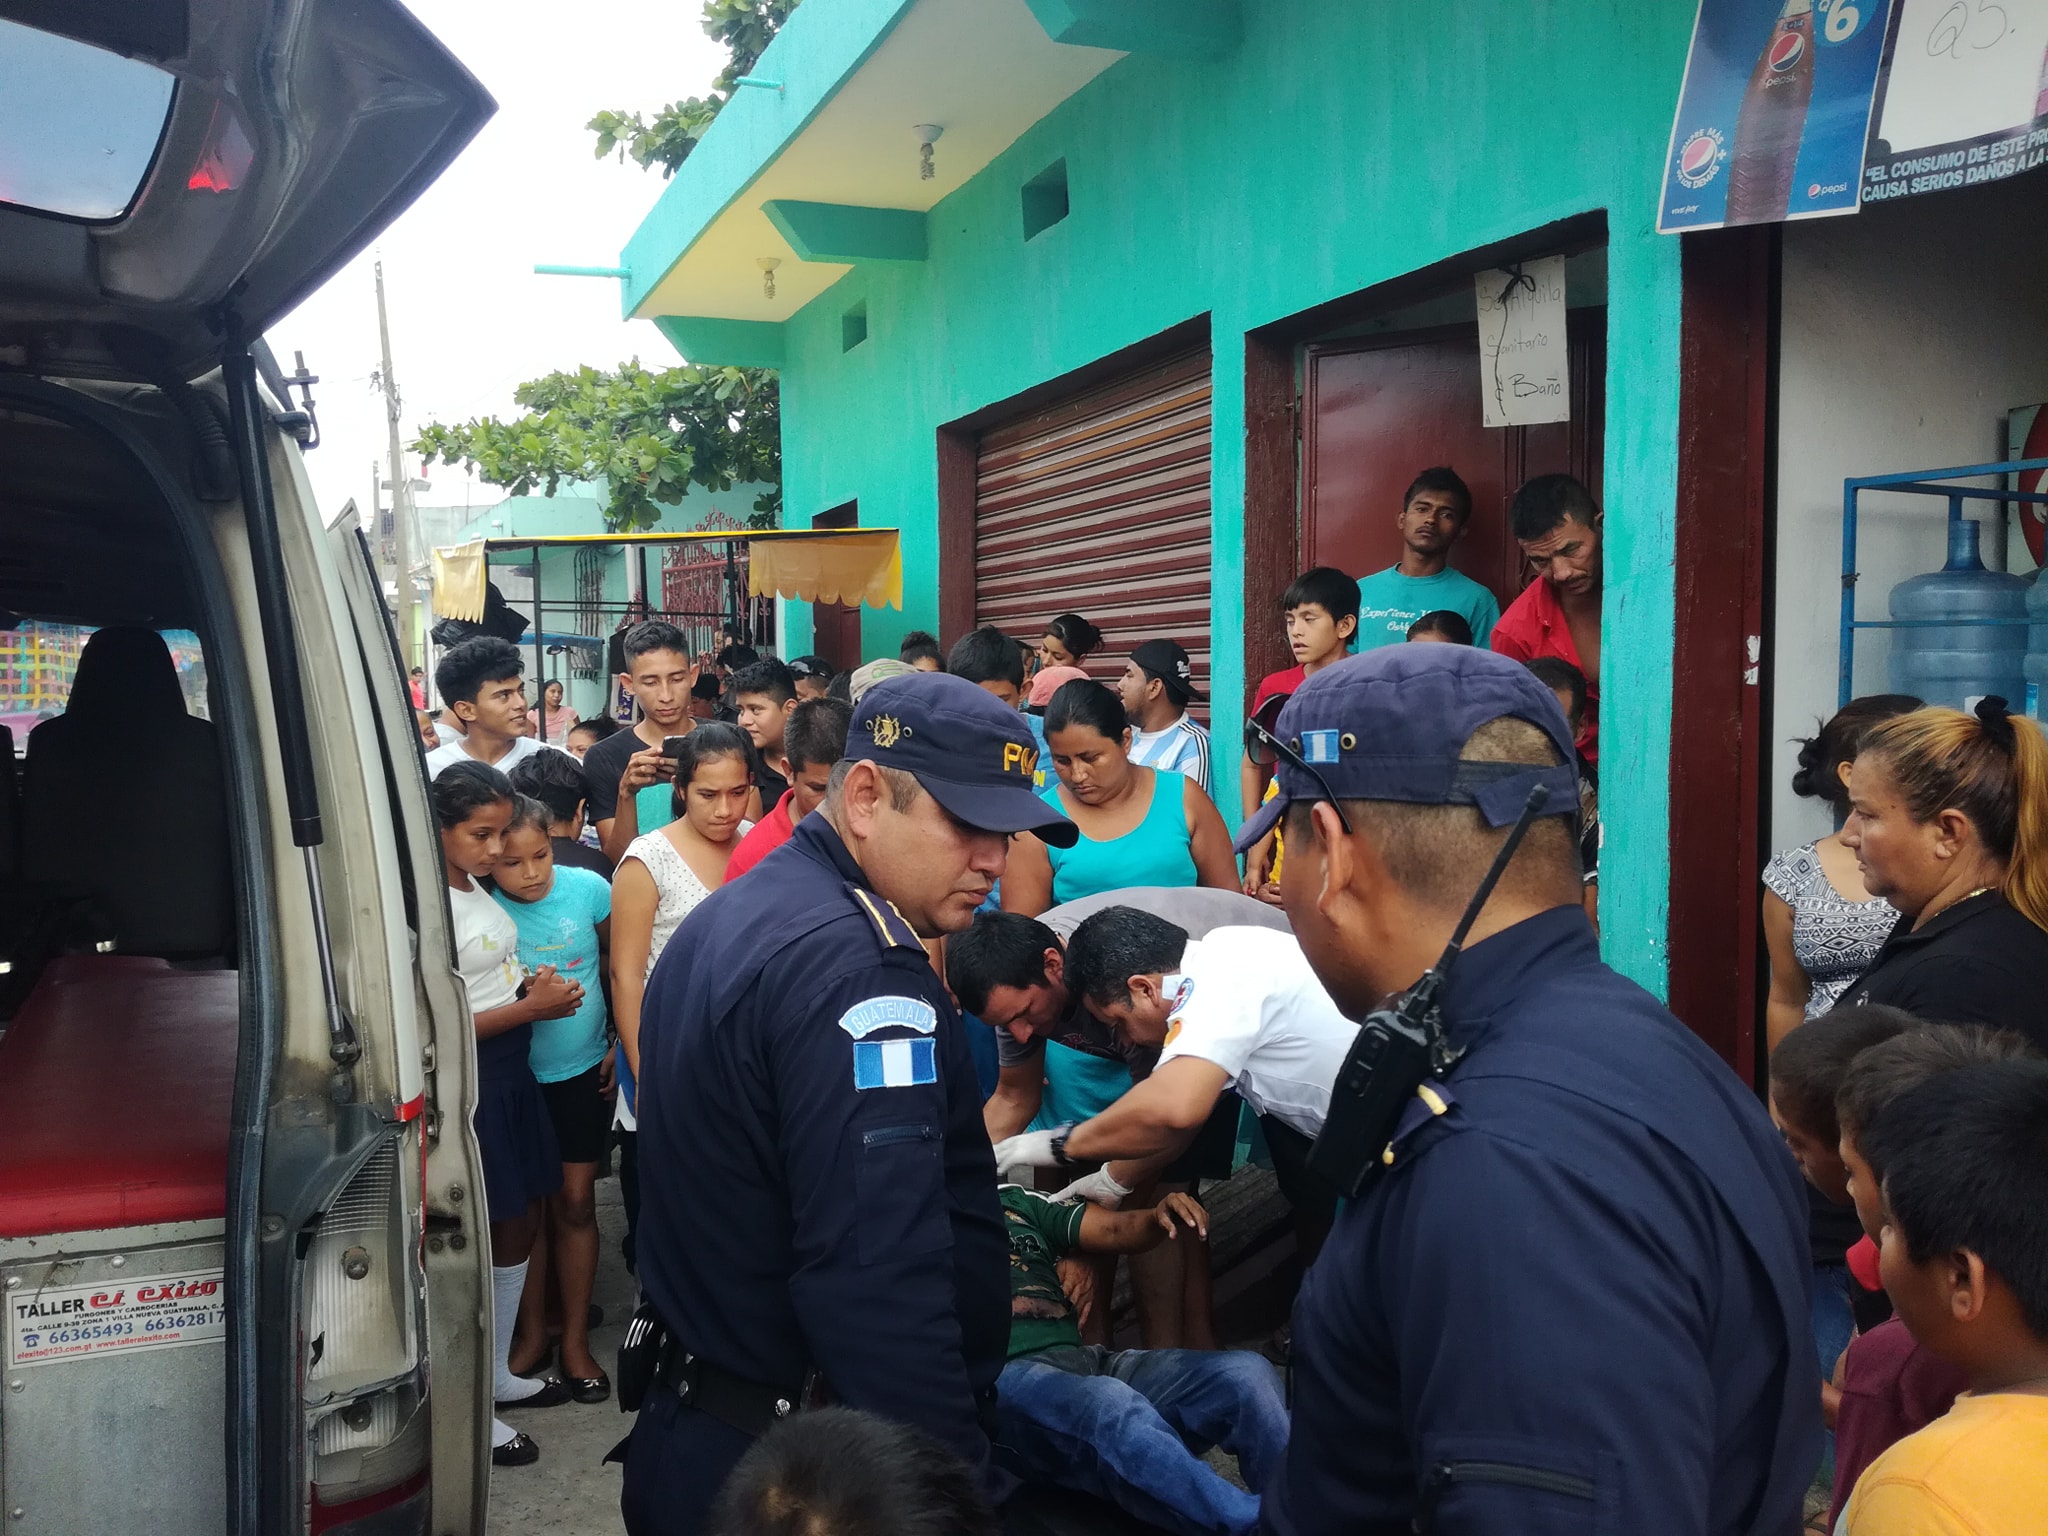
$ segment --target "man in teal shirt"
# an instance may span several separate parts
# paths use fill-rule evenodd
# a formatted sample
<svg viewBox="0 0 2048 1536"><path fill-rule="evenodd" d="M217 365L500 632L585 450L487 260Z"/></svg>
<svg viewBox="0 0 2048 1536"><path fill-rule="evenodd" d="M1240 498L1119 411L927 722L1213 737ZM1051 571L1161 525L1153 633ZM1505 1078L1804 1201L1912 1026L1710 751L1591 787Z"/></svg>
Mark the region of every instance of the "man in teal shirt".
<svg viewBox="0 0 2048 1536"><path fill-rule="evenodd" d="M1397 521L1404 547L1398 564L1361 580L1357 644L1360 651L1405 641L1410 625L1427 613L1446 609L1464 616L1471 628L1475 646L1485 648L1500 611L1496 598L1486 587L1448 566L1449 553L1469 522L1472 498L1464 481L1448 466L1425 469L1407 489Z"/></svg>

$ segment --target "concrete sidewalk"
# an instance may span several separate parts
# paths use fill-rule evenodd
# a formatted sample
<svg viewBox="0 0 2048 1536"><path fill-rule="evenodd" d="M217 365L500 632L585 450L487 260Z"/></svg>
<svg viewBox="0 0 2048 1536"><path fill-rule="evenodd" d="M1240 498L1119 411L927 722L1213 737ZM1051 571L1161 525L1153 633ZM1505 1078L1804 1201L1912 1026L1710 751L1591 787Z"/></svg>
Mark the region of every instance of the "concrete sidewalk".
<svg viewBox="0 0 2048 1536"><path fill-rule="evenodd" d="M542 1458L532 1466L492 1470L489 1531L504 1536L616 1536L623 1530L619 1510L620 1468L602 1464L602 1457L629 1431L632 1417L621 1412L615 1398L597 1406L568 1403L551 1409L506 1412L505 1421L534 1437ZM613 1374L625 1324L637 1302L637 1288L618 1252L625 1226L618 1181L614 1177L600 1180L595 1188L601 1252L593 1299L604 1309L605 1324L592 1335L593 1352L608 1374Z"/></svg>

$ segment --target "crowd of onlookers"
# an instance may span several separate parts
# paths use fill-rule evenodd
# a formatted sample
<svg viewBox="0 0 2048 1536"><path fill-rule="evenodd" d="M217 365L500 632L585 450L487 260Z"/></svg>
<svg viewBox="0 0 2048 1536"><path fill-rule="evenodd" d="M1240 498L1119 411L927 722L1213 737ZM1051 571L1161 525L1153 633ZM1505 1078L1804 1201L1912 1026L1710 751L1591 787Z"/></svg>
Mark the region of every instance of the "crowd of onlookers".
<svg viewBox="0 0 2048 1536"><path fill-rule="evenodd" d="M1081 830L1071 849L1018 836L992 907L1030 919L1127 889L1240 891L1277 909L1278 837L1239 867L1217 799L1223 793L1189 652L1173 638L1148 638L1117 657L1087 617L1061 612L1034 638L982 626L945 648L922 630L904 634L897 654L845 671L814 655L783 661L735 640L706 655L660 618L622 625L612 645L620 709L577 719L557 678L529 705L520 648L488 635L458 643L410 681L443 840L460 963L477 1023L481 1085L477 1122L489 1187L494 1269L496 1397L504 1410L606 1400L612 1387L588 1340L597 1251L593 1183L615 1149L632 1260L638 1198L634 1103L642 990L675 927L713 891L751 869L824 799L832 766L844 753L851 703L880 680L913 672L948 671L1020 711L1039 750L1035 783ZM1490 592L1449 567L1449 552L1470 514L1470 493L1452 471L1419 475L1401 508L1402 563L1361 583L1329 567L1306 571L1282 596L1280 616L1295 665L1260 682L1253 702L1266 724L1305 677L1360 648L1404 641L1502 645L1509 631ZM1020 1053L1000 1030L971 1029L993 1139L1026 1128L1085 1120L1114 1102L1133 1081L1121 1056L1059 1044ZM1130 1256L1145 1343L1214 1347L1205 1249L1187 1243ZM1116 1254L1086 1260L1077 1249L1060 1264L1090 1344L1106 1342ZM1542 625L1526 626L1542 656L1532 662L1579 729L1592 693L1564 629L1545 647ZM1596 510L1577 482L1562 482L1524 521L1593 538L1591 597L1598 604ZM1221 1119L1192 1168L1225 1175L1246 1153ZM535 1460L533 1439L498 1420L493 1451L500 1465ZM1247 815L1270 790L1271 767L1244 757L1239 778ZM1595 849L1591 760L1582 760L1589 853ZM1199 1186L1183 1177L1146 1194L1159 1201ZM1026 1075L1033 1110L1011 1122Z"/></svg>
<svg viewBox="0 0 2048 1536"><path fill-rule="evenodd" d="M1830 809L1839 830L1776 855L1764 870L1763 923L1771 967L1767 1020L1771 1108L1811 1187L1812 1321L1832 1453L1832 1520L1855 1536L1908 1531L2006 1532L2039 1527L2038 1473L2048 1439L2048 1022L2038 991L2048 956L2048 745L2037 725L1990 697L1966 714L1898 694L1852 699L1802 745L1792 787Z"/></svg>
<svg viewBox="0 0 2048 1536"><path fill-rule="evenodd" d="M1228 892L1276 906L1284 850L1277 832L1236 860L1191 655L1173 638L1148 638L1118 655L1084 616L1059 613L1033 638L982 626L943 649L929 633L906 634L896 655L844 671L813 655L786 662L736 643L704 656L658 617L618 637L621 712L577 720L553 680L529 709L518 649L485 636L451 648L414 700L442 836L460 964L479 1034L479 1112L492 1224L498 1407L513 1410L611 1394L588 1334L597 1251L593 1182L614 1147L625 1197L629 1265L637 1200L633 1101L643 986L677 925L713 892L750 872L824 801L859 696L885 678L944 670L1019 710L1039 750L1036 784L1080 832L1070 848L1018 834L990 908L1031 923L1013 933L993 921L958 939L951 989L994 1028L970 1028L992 1139L1091 1120L1133 1086L1127 1062L1036 1020L1004 964L1052 978L1078 914L1118 892ZM1889 695L1853 701L1804 746L1794 787L1832 809L1840 831L1774 857L1764 874L1771 1110L1811 1186L1812 1310L1834 1507L1815 1530L2005 1532L2037 1528L2048 1418L2048 1024L2037 997L2048 963L2048 741L1994 699L1967 714ZM1305 679L1359 649L1389 643L1481 644L1522 661L1555 696L1576 743L1588 916L1597 880L1599 512L1584 487L1559 475L1531 482L1516 498L1513 530L1540 577L1508 610L1447 565L1471 498L1448 469L1418 476L1401 510L1402 562L1361 582L1326 566L1303 572L1279 603L1293 665L1255 684L1235 809L1248 818L1273 791L1271 761L1255 745ZM1205 1221L1198 1184L1267 1151L1233 1113L1111 1238L1007 1193L1020 1274L1043 1290L1055 1269L1081 1339L1105 1343L1117 1254L1127 1253L1146 1345L1215 1348L1204 1245L1159 1241ZM731 1487L729 1518L767 1485L816 1477L803 1446L859 1445L868 1468L895 1468L893 1496L972 1502L972 1491L892 1429L809 1414L766 1440ZM535 1460L532 1438L499 1420L493 1442L500 1465ZM1191 899L1170 918L1199 935Z"/></svg>

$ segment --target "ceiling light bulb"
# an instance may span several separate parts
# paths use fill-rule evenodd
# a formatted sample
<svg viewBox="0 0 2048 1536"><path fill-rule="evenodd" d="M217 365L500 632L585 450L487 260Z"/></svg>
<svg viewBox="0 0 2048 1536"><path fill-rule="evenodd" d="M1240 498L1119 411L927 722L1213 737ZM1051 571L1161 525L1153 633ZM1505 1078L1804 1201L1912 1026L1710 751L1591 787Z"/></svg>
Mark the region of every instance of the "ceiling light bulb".
<svg viewBox="0 0 2048 1536"><path fill-rule="evenodd" d="M913 126L920 143L920 180L931 180L935 177L934 145L944 131L940 125L926 123Z"/></svg>

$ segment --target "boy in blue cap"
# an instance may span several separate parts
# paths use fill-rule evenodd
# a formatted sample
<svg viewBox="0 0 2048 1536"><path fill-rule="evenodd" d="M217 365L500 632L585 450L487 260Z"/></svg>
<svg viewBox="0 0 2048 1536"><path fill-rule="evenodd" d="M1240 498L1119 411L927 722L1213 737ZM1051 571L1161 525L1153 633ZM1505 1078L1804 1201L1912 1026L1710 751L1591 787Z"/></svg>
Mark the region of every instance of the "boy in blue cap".
<svg viewBox="0 0 2048 1536"><path fill-rule="evenodd" d="M1282 898L1309 962L1342 1011L1358 1020L1433 965L1536 784L1551 797L1477 918L1440 995L1446 1067L1425 1082L1387 1148L1378 1179L1345 1206L1294 1312L1294 1432L1284 1470L1267 1495L1263 1528L1281 1535L1447 1530L1477 1536L1566 1527L1700 1536L1795 1531L1820 1448L1817 1368L1807 1336L1806 1210L1796 1169L1753 1094L1655 999L1602 964L1580 900L1572 742L1556 698L1516 661L1463 646L1393 646L1313 674L1252 748L1275 758L1280 794L1243 830L1242 847L1285 820Z"/></svg>

